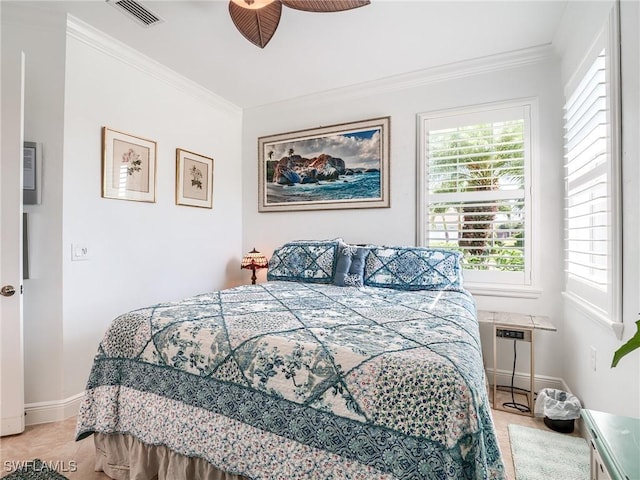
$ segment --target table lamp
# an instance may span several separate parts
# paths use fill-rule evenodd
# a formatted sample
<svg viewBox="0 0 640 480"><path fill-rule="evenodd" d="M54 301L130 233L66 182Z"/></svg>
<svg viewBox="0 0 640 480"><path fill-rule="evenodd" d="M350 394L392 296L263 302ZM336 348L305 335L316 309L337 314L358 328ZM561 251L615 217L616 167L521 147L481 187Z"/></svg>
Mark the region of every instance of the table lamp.
<svg viewBox="0 0 640 480"><path fill-rule="evenodd" d="M256 284L256 269L268 268L268 260L263 254L259 252L254 248L251 252L247 253L243 258L241 264L241 269L248 269L252 270L252 284Z"/></svg>

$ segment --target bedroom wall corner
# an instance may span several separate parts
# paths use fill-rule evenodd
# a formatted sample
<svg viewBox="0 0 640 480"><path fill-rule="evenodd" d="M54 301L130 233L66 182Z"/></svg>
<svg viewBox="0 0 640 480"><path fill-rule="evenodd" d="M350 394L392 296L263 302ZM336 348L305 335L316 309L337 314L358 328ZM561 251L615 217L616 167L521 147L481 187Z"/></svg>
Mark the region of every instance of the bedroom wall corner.
<svg viewBox="0 0 640 480"><path fill-rule="evenodd" d="M67 30L66 81L65 88L64 195L63 199L64 349L65 397L70 397L84 389L93 357L107 325L118 315L133 309L219 289L239 282L242 239L240 156L242 110L75 18L69 17ZM103 126L157 142L157 179L155 203L139 202L101 198L101 130ZM176 147L214 158L213 209L175 205ZM84 243L89 249L89 260L71 262L71 244Z"/></svg>

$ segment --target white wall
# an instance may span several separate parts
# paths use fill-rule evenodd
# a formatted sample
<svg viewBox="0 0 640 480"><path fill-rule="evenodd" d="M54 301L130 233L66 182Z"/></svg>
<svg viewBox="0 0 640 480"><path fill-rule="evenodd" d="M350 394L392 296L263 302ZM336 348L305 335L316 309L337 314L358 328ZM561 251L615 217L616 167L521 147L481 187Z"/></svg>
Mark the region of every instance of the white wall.
<svg viewBox="0 0 640 480"><path fill-rule="evenodd" d="M540 117L536 126L539 132L534 167L540 187L540 206L535 215L544 218L535 254L542 293L537 299L478 296L479 308L548 315L562 331L560 311L560 295L562 275L562 134L559 68L555 58L544 49L535 50L480 60L392 79L245 110L243 128L243 194L244 250L254 247L270 256L274 248L292 239L316 239L342 237L348 242L393 245L414 245L416 236L416 113L529 97L537 98ZM385 209L258 213L256 139L261 136L388 115L391 116L390 195L391 208ZM542 333L538 337L536 366L539 374L558 378L562 376L560 334ZM490 347L491 332L483 327L486 359L493 359ZM498 367L509 371L512 355L507 351ZM518 370L528 371L527 354L523 347Z"/></svg>
<svg viewBox="0 0 640 480"><path fill-rule="evenodd" d="M638 159L640 155L639 130L640 92L640 39L638 32L640 25L640 7L637 1L622 0L621 5L622 69L622 124L623 147L622 170L623 183L622 200L623 232L623 341L618 340L611 329L585 316L569 304L565 305L563 311L566 328L564 335L564 378L587 408L636 417L640 416L640 351L636 351L623 358L615 369L610 368L614 351L636 331L635 321L639 319L640 305L640 257L637 249L640 244L639 225L640 197L639 192L640 172ZM597 2L570 2L568 6L554 43L562 56L562 82L566 83L580 63L607 18L612 1ZM596 371L591 370L590 359L592 347L596 350Z"/></svg>
<svg viewBox="0 0 640 480"><path fill-rule="evenodd" d="M65 395L72 395L84 389L93 355L105 329L115 316L128 310L222 288L239 281L240 271L242 219L239 198L241 179L239 173L242 111L77 21L72 21L67 42L66 61L63 202L63 295ZM103 126L157 141L157 190L155 204L101 198L101 130ZM214 158L214 209L175 205L176 151L178 147ZM85 243L91 252L89 261L71 261L71 245L75 242Z"/></svg>

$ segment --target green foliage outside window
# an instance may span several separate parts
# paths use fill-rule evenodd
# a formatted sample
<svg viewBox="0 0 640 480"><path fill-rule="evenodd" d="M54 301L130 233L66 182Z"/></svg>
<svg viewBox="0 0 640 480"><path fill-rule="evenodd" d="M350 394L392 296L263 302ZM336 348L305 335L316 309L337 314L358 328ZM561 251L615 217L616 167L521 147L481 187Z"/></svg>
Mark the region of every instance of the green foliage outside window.
<svg viewBox="0 0 640 480"><path fill-rule="evenodd" d="M430 156L429 195L452 193L484 192L509 189L524 190L524 121L518 121L475 125L451 131L443 130L432 132L429 138ZM524 271L524 206L522 201L501 201L475 202L463 201L456 203L435 203L430 205L430 231L445 235L443 239L430 238L430 245L456 249L463 252L465 268L483 270ZM457 217L457 239L451 239L446 223Z"/></svg>

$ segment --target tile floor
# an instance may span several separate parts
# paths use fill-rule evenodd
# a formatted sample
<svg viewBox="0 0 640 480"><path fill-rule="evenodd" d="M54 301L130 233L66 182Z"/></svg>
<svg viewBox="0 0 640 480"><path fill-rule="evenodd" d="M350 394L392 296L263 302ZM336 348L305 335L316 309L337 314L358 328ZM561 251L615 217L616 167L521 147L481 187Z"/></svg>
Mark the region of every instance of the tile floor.
<svg viewBox="0 0 640 480"><path fill-rule="evenodd" d="M11 463L6 462L28 461L39 457L42 461L58 462L60 472L71 480L106 480L110 479L103 473L94 472L94 459L93 436L78 442L74 441L75 425L75 417L63 421L26 427L24 434L0 438L0 476L5 476L10 468ZM513 423L543 429L548 429L540 419L499 410L493 410L494 421L509 480L514 480L514 471L509 441L508 424ZM77 470L73 472L69 471L72 460L77 466ZM580 435L576 429L575 435Z"/></svg>

